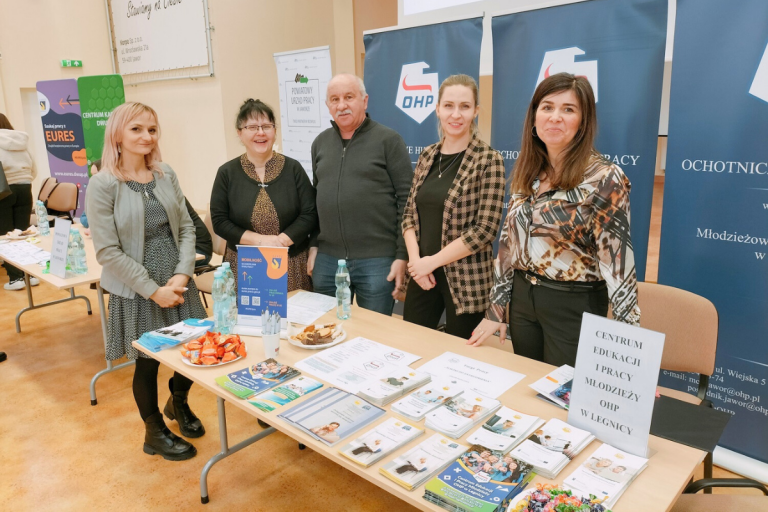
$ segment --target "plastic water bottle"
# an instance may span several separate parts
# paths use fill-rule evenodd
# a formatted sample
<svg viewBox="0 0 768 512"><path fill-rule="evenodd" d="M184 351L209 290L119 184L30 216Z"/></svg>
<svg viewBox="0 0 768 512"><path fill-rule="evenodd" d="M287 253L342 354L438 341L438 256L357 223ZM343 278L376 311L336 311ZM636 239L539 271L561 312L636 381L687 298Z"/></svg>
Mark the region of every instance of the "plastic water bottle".
<svg viewBox="0 0 768 512"><path fill-rule="evenodd" d="M230 334L229 312L230 310L229 297L226 288L226 281L222 270L217 270L214 275L214 281L212 287L212 293L214 304L214 330L224 334Z"/></svg>
<svg viewBox="0 0 768 512"><path fill-rule="evenodd" d="M230 306L228 320L230 331L231 333L233 331L237 322L237 292L235 285L234 275L229 262L223 262L221 266L226 284L226 291Z"/></svg>
<svg viewBox="0 0 768 512"><path fill-rule="evenodd" d="M349 319L351 315L351 301L350 278L345 259L340 259L338 262L338 266L335 278L336 287L337 309L337 318L344 320Z"/></svg>
<svg viewBox="0 0 768 512"><path fill-rule="evenodd" d="M36 201L35 211L38 221L38 229L41 235L46 236L50 234L50 227L49 225L47 209L44 204L40 199Z"/></svg>
<svg viewBox="0 0 768 512"><path fill-rule="evenodd" d="M76 274L85 274L88 272L87 261L84 246L84 242L80 233L76 227L70 227L69 241L67 255L67 265L72 272Z"/></svg>

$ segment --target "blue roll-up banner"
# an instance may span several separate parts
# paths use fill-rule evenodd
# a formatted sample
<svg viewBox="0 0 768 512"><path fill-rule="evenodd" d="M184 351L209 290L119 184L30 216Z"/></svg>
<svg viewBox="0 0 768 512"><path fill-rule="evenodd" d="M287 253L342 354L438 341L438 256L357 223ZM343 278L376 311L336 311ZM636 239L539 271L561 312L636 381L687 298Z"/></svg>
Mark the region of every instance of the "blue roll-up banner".
<svg viewBox="0 0 768 512"><path fill-rule="evenodd" d="M631 233L638 280L644 280L646 263L658 135L667 23L667 0L592 0L577 3L494 17L492 21L493 43L493 73L492 146L502 153L509 173L518 157L522 128L528 106L537 85L547 76L560 72L567 72L587 77L595 91L599 129L595 147L613 162L620 166L631 181Z"/></svg>
<svg viewBox="0 0 768 512"><path fill-rule="evenodd" d="M659 274L659 282L694 292L714 302L719 314L719 333L715 376L711 379L708 396L716 408L733 414L719 445L768 463L768 3L764 0L741 0L737 6L725 0L678 0L670 104L669 140L664 195ZM689 375L665 373L660 384L694 392L698 381Z"/></svg>
<svg viewBox="0 0 768 512"><path fill-rule="evenodd" d="M483 30L481 17L458 21L368 34L364 34L365 52L364 82L369 95L368 112L372 119L385 125L401 134L408 148L414 167L422 149L438 141L435 107L437 102L439 85L447 77L454 74L467 74L479 81L480 51Z"/></svg>

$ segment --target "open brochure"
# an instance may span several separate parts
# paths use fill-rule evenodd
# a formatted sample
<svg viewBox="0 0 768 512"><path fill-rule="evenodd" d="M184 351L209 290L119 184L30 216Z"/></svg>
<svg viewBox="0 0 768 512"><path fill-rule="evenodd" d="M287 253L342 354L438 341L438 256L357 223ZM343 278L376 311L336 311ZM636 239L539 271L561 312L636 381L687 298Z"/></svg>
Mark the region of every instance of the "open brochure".
<svg viewBox="0 0 768 512"><path fill-rule="evenodd" d="M593 440L594 436L587 431L579 429L557 419L551 419L527 439L510 452L513 457L533 465L536 472L546 478L554 479L564 467Z"/></svg>
<svg viewBox="0 0 768 512"><path fill-rule="evenodd" d="M503 406L477 430L467 438L467 442L480 445L506 453L524 440L545 422L541 418L525 414Z"/></svg>
<svg viewBox="0 0 768 512"><path fill-rule="evenodd" d="M492 450L487 447L475 444L444 470L426 484L424 499L439 506L451 510L471 512L502 512L505 503L522 491L535 474L531 465L518 460L497 450Z"/></svg>
<svg viewBox="0 0 768 512"><path fill-rule="evenodd" d="M427 413L439 407L451 399L461 394L465 389L448 381L434 381L427 385L392 404L391 409L395 412L404 416L414 421L421 421Z"/></svg>
<svg viewBox="0 0 768 512"><path fill-rule="evenodd" d="M240 398L245 399L274 387L301 374L296 369L278 362L271 358L254 365L223 376L218 377L214 380L219 386L229 391Z"/></svg>
<svg viewBox="0 0 768 512"><path fill-rule="evenodd" d="M291 381L290 381L254 397L248 400L252 405L265 412L270 412L277 408L293 401L302 396L322 387L323 383L305 376L301 376Z"/></svg>
<svg viewBox="0 0 768 512"><path fill-rule="evenodd" d="M281 413L279 417L331 447L342 439L368 425L386 413L384 410L371 404L357 396L336 388L328 388Z"/></svg>
<svg viewBox="0 0 768 512"><path fill-rule="evenodd" d="M372 381L360 390L357 394L377 405L383 406L404 395L412 390L429 382L431 378L429 374L415 370L409 367L402 367L395 370L386 375Z"/></svg>
<svg viewBox="0 0 768 512"><path fill-rule="evenodd" d="M396 418L389 418L373 429L338 449L342 455L363 466L368 467L425 432L425 431Z"/></svg>
<svg viewBox="0 0 768 512"><path fill-rule="evenodd" d="M585 496L594 495L598 498L605 499L604 505L609 508L613 507L623 493L640 473L647 467L648 459L629 454L603 443L588 459L563 481L563 486L578 494Z"/></svg>
<svg viewBox="0 0 768 512"><path fill-rule="evenodd" d="M410 450L382 466L379 471L385 476L407 489L412 490L422 484L449 464L468 448L464 445L438 434L434 434Z"/></svg>
<svg viewBox="0 0 768 512"><path fill-rule="evenodd" d="M555 404L565 409L569 409L571 387L574 374L574 368L568 365L563 365L532 384L529 386L539 393L539 397Z"/></svg>
<svg viewBox="0 0 768 512"><path fill-rule="evenodd" d="M440 407L427 414L425 426L454 438L459 438L471 428L500 407L500 401L482 395L474 391L465 391L460 395L449 400Z"/></svg>

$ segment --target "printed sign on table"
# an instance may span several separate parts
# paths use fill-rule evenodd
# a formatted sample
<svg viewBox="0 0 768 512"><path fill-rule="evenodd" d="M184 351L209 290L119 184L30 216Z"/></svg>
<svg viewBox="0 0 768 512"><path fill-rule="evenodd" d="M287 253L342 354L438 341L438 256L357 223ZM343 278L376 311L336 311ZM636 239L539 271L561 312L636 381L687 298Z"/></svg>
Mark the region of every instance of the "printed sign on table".
<svg viewBox="0 0 768 512"><path fill-rule="evenodd" d="M268 309L270 313L278 312L282 319L287 319L287 288L288 248L282 247L264 247L242 246L238 245L238 325L251 326L261 326L261 313Z"/></svg>
<svg viewBox="0 0 768 512"><path fill-rule="evenodd" d="M641 457L647 457L647 447L665 335L659 333L584 312L581 329L567 423L590 432L598 439L615 447Z"/></svg>
<svg viewBox="0 0 768 512"><path fill-rule="evenodd" d="M58 218L55 223L53 240L51 249L50 266L50 273L61 278L66 278L66 274L67 256L70 232L72 222L66 219Z"/></svg>

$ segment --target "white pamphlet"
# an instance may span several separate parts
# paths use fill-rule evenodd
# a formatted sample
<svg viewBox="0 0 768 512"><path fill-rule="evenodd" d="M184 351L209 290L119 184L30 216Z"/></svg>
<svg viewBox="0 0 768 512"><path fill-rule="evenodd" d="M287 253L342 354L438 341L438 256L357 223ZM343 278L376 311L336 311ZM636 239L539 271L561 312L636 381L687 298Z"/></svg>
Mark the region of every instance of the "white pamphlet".
<svg viewBox="0 0 768 512"><path fill-rule="evenodd" d="M433 381L432 383L405 397L392 404L391 410L416 421L420 421L429 412L439 407L450 399L460 394L464 391L463 387L455 385L447 381Z"/></svg>
<svg viewBox="0 0 768 512"><path fill-rule="evenodd" d="M39 263L50 260L51 256L50 252L41 249L35 245L25 241L7 243L0 246L0 258L13 263L15 265L22 266Z"/></svg>
<svg viewBox="0 0 768 512"><path fill-rule="evenodd" d="M541 398L548 400L563 408L567 409L569 405L569 401L563 400L564 397L558 395L557 391L573 380L574 368L568 365L563 365L532 384L528 386L538 392ZM564 396L569 398L569 393Z"/></svg>
<svg viewBox="0 0 768 512"><path fill-rule="evenodd" d="M525 414L503 406L477 430L467 438L467 442L484 446L493 450L498 450L505 453L518 444L545 422L541 418Z"/></svg>
<svg viewBox="0 0 768 512"><path fill-rule="evenodd" d="M295 367L327 382L332 385L356 394L372 380L380 379L400 367L407 366L420 359L420 356L396 349L368 339L358 337L334 347L321 351L296 363Z"/></svg>
<svg viewBox="0 0 768 512"><path fill-rule="evenodd" d="M445 467L466 451L468 447L437 433L402 455L383 465L380 469L381 473L409 490L415 488Z"/></svg>
<svg viewBox="0 0 768 512"><path fill-rule="evenodd" d="M417 437L423 434L423 430L396 418L389 418L373 429L343 446L339 450L341 454L359 464L368 467L388 454Z"/></svg>
<svg viewBox="0 0 768 512"><path fill-rule="evenodd" d="M447 402L442 406L427 414L425 426L433 429L455 438L460 437L474 425L500 407L499 401L482 395L472 390L468 390Z"/></svg>
<svg viewBox="0 0 768 512"><path fill-rule="evenodd" d="M465 388L474 390L481 394L491 398L497 398L525 377L525 375L467 357L450 352L446 352L441 355L423 364L419 369L432 375L434 380L452 380Z"/></svg>
<svg viewBox="0 0 768 512"><path fill-rule="evenodd" d="M288 314L288 321L294 323L305 325L313 324L318 318L334 308L336 305L336 298L316 293L305 291L301 291L289 298L287 302Z"/></svg>
<svg viewBox="0 0 768 512"><path fill-rule="evenodd" d="M584 312L581 328L574 376L570 399L568 423L591 432L599 439L617 448L637 456L647 456L649 435L665 335L659 333Z"/></svg>

